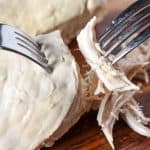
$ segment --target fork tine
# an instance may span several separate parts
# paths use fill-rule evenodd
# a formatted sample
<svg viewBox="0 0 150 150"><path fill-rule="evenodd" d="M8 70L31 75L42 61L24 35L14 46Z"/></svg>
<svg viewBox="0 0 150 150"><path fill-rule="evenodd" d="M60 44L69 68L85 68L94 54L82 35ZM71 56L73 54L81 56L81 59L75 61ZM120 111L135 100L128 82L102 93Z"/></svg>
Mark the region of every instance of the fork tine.
<svg viewBox="0 0 150 150"><path fill-rule="evenodd" d="M40 49L40 45L34 42L33 43L33 39L32 41L28 35L24 35L26 34L24 33L19 32L21 33L17 32L14 32L20 37L21 37L27 41L34 47L37 49Z"/></svg>
<svg viewBox="0 0 150 150"><path fill-rule="evenodd" d="M116 31L107 41L106 39L103 45L102 43L102 48L104 49L110 44L111 44L112 41L116 39L115 38L119 37L119 35L131 26L132 26L132 24L136 23L138 21L143 17L149 13L150 11L150 6L148 7L147 7L143 10L139 12L134 16L130 18L127 22L123 23L121 28Z"/></svg>
<svg viewBox="0 0 150 150"><path fill-rule="evenodd" d="M43 64L47 64L48 63L47 59L43 57L40 55L35 55L34 53L34 59L33 58L32 56L33 54L31 50L32 49L30 49L24 45L20 43L16 43L23 48L26 52L27 54L27 50L29 54L30 52L30 56L32 59L33 60L35 59L36 56L36 59L40 60ZM21 51L20 53L24 55L24 53ZM26 56L27 55L25 55L25 56Z"/></svg>
<svg viewBox="0 0 150 150"><path fill-rule="evenodd" d="M28 47L28 49L30 49L34 54L43 56L44 58L44 55L40 50L36 48L32 45L26 40L25 39L20 37L21 36L17 36L15 37L19 44L20 42L21 45L25 45L24 46Z"/></svg>
<svg viewBox="0 0 150 150"><path fill-rule="evenodd" d="M38 57L39 57L40 60L45 63L46 62L44 57L44 53L43 55L41 55L36 51L38 50L35 50L27 44L26 44L21 40L19 38L15 38L20 41L17 41L17 44L22 47L26 49Z"/></svg>
<svg viewBox="0 0 150 150"><path fill-rule="evenodd" d="M39 45L29 39L27 39L31 37L24 35L23 34L25 33L21 33L20 31L20 33L16 31L15 30L16 38L16 39L23 43L24 44L28 47L30 47L33 51L34 52L37 54L39 54L43 56L45 55L40 51L40 46L37 46Z"/></svg>
<svg viewBox="0 0 150 150"><path fill-rule="evenodd" d="M22 31L21 32L18 30L16 30L15 34L16 32L16 34L24 39L26 39L31 45L32 43L32 47L33 45L36 49L40 49L40 45L32 40L30 36L29 36L25 33Z"/></svg>
<svg viewBox="0 0 150 150"><path fill-rule="evenodd" d="M111 52L115 50L117 48L125 41L136 32L142 28L144 26L149 23L149 16L148 16L142 20L131 29L120 38L122 39L120 39L106 52L104 56L107 57L110 53L111 55Z"/></svg>
<svg viewBox="0 0 150 150"><path fill-rule="evenodd" d="M127 44L127 46L120 51L116 56L117 57L113 60L112 64L116 63L116 62L126 55L130 52L135 48L145 41L147 39L150 37L150 26L147 27L147 28L138 35L131 41Z"/></svg>
<svg viewBox="0 0 150 150"><path fill-rule="evenodd" d="M112 24L108 27L106 29L103 33L98 39L99 42L101 42L108 34L112 32L112 30L116 28L119 24L123 22L132 15L142 8L148 5L149 4L149 0L143 0L145 1L141 0L137 0L137 2L136 2L129 7L124 11L113 21L112 20Z"/></svg>

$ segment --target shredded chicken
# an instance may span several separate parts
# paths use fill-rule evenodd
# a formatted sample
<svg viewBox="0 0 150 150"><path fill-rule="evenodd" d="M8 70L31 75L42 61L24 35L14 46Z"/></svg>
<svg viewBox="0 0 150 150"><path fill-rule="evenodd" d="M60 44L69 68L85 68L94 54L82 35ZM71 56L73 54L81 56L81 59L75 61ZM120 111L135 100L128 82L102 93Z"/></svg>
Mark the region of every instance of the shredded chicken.
<svg viewBox="0 0 150 150"><path fill-rule="evenodd" d="M94 33L93 35L93 29L95 26L96 20L95 16L86 26L80 33L80 34L77 39L79 44L80 49L85 58L87 62L91 67L92 70L95 71L99 79L99 81L101 81L104 86L105 87L110 91L119 91L138 90L138 87L131 83L127 78L124 73L114 68L111 64L108 59L103 56L99 46L96 42L96 38Z"/></svg>
<svg viewBox="0 0 150 150"><path fill-rule="evenodd" d="M96 35L95 31L96 17L94 17L86 26L80 33L77 38L78 44L81 52L85 58L88 64L90 65L92 72L95 72L96 78L98 78L97 82L97 86L98 92L95 93L99 95L99 99L101 102L99 105L99 109L97 119L99 124L102 128L102 130L111 146L114 149L112 132L114 124L118 118L120 113L127 123L132 129L140 134L145 136L150 137L150 129L146 125L150 122L150 118L146 118L143 113L138 104L134 98L134 94L141 88L133 82L133 79L140 79L140 85L143 85L144 82L149 83L150 72L148 71L150 67L150 51L148 51L149 46L147 41L143 45L139 47L130 54L115 65L114 67L111 63L106 57L105 59L103 55L105 52L101 50L97 42L95 37ZM91 84L92 88L95 86ZM90 79L89 77L86 78Z"/></svg>

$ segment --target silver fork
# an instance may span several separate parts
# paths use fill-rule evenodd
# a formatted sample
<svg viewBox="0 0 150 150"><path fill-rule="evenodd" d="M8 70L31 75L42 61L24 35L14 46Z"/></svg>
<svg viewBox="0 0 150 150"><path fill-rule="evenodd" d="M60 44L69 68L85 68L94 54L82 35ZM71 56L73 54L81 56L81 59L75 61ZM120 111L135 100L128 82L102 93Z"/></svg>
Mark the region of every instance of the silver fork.
<svg viewBox="0 0 150 150"><path fill-rule="evenodd" d="M150 37L150 0L138 0L119 15L111 24L103 33L103 34L99 36L98 41L99 42L102 49L106 51L105 56L106 57L107 57L117 50L120 46L126 42L127 42L126 46L117 51L113 60L112 59L112 64L116 63L118 61L126 55L133 50L147 39ZM136 33L137 35L132 38L131 37Z"/></svg>
<svg viewBox="0 0 150 150"><path fill-rule="evenodd" d="M25 33L19 29L18 29L15 27L8 25L4 24L0 24L0 48L1 48L5 50L12 51L20 54L26 57L35 62L45 69L47 72L51 72L52 71L52 67L48 65L48 61L44 55L45 54L40 51L40 45L37 43L29 36Z"/></svg>

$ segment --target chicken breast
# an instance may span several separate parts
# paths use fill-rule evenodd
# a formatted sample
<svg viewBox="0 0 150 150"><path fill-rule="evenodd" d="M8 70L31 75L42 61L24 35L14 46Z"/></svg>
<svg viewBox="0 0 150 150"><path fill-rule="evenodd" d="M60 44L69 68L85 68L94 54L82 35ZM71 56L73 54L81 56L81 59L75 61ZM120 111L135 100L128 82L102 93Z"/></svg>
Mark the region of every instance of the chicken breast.
<svg viewBox="0 0 150 150"><path fill-rule="evenodd" d="M0 0L0 14L2 14L0 17L0 22L3 23L13 25L19 27L27 33L31 35L36 35L54 30L54 29L58 29L62 31L62 34L66 41L68 41L74 37L80 29L84 26L91 16L95 15L99 16L99 20L103 17L104 13L104 9L102 8L105 4L105 0L77 0L73 1L67 0L31 0L33 1L27 0Z"/></svg>
<svg viewBox="0 0 150 150"><path fill-rule="evenodd" d="M2 50L0 52L0 115L0 149L7 150L29 150L34 149L42 143L46 139L54 133L60 126L69 112L71 107L75 101L76 105L80 99L80 80L77 65L69 50L62 40L59 31L43 36L37 37L37 41L39 41L42 45L42 49L46 55L50 65L53 65L53 73L48 73L38 65L24 57L14 53Z"/></svg>

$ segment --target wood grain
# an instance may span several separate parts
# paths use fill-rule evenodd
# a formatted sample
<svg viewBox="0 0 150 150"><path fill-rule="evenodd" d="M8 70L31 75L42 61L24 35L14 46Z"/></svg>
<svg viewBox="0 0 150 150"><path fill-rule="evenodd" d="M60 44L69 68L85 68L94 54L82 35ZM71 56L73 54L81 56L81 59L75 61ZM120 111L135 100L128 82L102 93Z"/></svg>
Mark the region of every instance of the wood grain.
<svg viewBox="0 0 150 150"><path fill-rule="evenodd" d="M94 112L94 111L84 115L76 125L58 141L55 144L52 148L43 148L43 150L112 150L96 121L97 112ZM138 134L131 130L123 120L119 120L116 124L114 130L114 141L116 149L117 150L150 150L150 139L149 139ZM108 16L106 16L106 18L103 22L103 23L98 24L96 29L98 34L102 32L107 25L122 9L126 7L135 0L109 0L108 10L109 10ZM136 97L137 99L143 107L143 112L144 110L145 115L150 117L150 85L144 89L145 93L137 94ZM85 63L84 59L80 53L77 49L78 49L75 41L73 41L70 46L73 50L72 52L75 57L76 57L77 61L80 65L84 65ZM81 71L83 74L85 70L82 69Z"/></svg>
<svg viewBox="0 0 150 150"><path fill-rule="evenodd" d="M93 111L84 115L76 125L58 141L55 144L52 148L45 148L42 150L111 150L111 148L96 121L97 112L95 111L96 112ZM116 123L113 133L114 133L114 142L116 150L150 150L150 140L147 138L140 135L136 133L128 127L126 123L121 119ZM149 85L146 89L145 87L145 92L140 94L136 95L138 101L144 106L143 109L146 115L150 117L150 87Z"/></svg>

